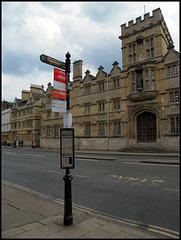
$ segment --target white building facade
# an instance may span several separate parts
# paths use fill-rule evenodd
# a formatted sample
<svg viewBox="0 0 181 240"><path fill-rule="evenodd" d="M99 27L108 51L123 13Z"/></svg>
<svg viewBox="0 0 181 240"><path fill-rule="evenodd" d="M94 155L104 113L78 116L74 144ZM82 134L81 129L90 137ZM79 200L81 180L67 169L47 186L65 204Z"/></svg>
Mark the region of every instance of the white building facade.
<svg viewBox="0 0 181 240"><path fill-rule="evenodd" d="M9 137L11 130L11 108L9 108L7 109L2 111L1 114L1 133L2 135L1 134L2 143L6 141L9 141Z"/></svg>

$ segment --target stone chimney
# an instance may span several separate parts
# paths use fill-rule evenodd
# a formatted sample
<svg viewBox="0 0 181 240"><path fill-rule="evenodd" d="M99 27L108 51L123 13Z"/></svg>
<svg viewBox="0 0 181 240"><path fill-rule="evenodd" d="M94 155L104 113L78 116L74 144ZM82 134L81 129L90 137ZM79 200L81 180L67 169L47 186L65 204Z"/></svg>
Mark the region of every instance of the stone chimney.
<svg viewBox="0 0 181 240"><path fill-rule="evenodd" d="M21 93L22 97L21 97L23 101L24 99L25 101L26 97L27 99L30 93L30 91L29 90L25 90L23 89Z"/></svg>
<svg viewBox="0 0 181 240"><path fill-rule="evenodd" d="M31 84L30 91L30 92L40 94L42 93L42 86L40 85Z"/></svg>
<svg viewBox="0 0 181 240"><path fill-rule="evenodd" d="M75 61L73 64L73 81L83 80L82 79L82 65L83 61L81 60L77 60L79 61Z"/></svg>

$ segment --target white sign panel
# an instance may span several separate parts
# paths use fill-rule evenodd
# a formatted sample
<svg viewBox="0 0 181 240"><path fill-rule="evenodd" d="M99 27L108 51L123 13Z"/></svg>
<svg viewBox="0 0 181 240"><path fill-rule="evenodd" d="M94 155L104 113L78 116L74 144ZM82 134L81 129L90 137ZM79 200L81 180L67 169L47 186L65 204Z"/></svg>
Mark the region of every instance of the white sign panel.
<svg viewBox="0 0 181 240"><path fill-rule="evenodd" d="M57 112L66 113L67 105L66 96L67 98L67 93L65 91L61 91L56 89L53 89L52 94L52 112Z"/></svg>
<svg viewBox="0 0 181 240"><path fill-rule="evenodd" d="M66 128L71 128L72 126L72 114L70 113L67 113L63 114L63 127Z"/></svg>
<svg viewBox="0 0 181 240"><path fill-rule="evenodd" d="M62 91L66 91L66 83L54 80L54 89L61 90Z"/></svg>
<svg viewBox="0 0 181 240"><path fill-rule="evenodd" d="M67 108L67 104L66 100L58 99L52 99L52 112L58 112L65 113Z"/></svg>

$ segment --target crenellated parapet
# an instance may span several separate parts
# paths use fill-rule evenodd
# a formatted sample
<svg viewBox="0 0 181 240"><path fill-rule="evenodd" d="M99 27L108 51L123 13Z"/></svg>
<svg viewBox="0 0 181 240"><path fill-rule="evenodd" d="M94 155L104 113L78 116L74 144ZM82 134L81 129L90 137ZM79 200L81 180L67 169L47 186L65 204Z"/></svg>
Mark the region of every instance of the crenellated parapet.
<svg viewBox="0 0 181 240"><path fill-rule="evenodd" d="M135 24L133 20L132 20L128 22L128 27L125 23L121 25L121 36L119 36L119 39L124 39L136 34L142 34L140 33L159 25L161 25L169 44L173 44L173 42L169 32L167 26L165 22L161 11L160 8L159 8L152 11L152 16L150 16L150 13L148 13L144 14L144 18L142 20L141 16L140 16L136 18L136 20Z"/></svg>
<svg viewBox="0 0 181 240"><path fill-rule="evenodd" d="M151 17L149 13L144 14L144 18L142 20L141 16L140 16L136 18L136 22L134 24L133 20L132 20L128 22L128 26L126 26L126 23L122 24L121 26L121 30L122 36L120 37L126 37L124 36L128 33L129 34L133 33L134 29L135 31L139 31L142 30L142 26L146 27L153 26L153 24L157 24L159 22L163 21L163 17L160 8L153 10L152 15Z"/></svg>

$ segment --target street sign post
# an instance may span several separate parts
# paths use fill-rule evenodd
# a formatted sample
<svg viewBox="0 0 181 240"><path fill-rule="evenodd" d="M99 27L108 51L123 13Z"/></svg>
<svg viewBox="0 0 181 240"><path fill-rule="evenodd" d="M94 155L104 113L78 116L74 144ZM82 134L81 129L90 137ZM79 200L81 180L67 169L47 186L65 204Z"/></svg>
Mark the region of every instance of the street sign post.
<svg viewBox="0 0 181 240"><path fill-rule="evenodd" d="M71 182L73 178L70 173L70 168L74 168L74 129L69 128L65 128L60 130L61 142L60 154L61 162L61 168L62 168L66 169L66 173L63 179L65 182L65 191L64 220L64 225L68 226L72 224L73 224L72 205L71 186ZM69 95L70 69L70 59L71 55L68 51L66 55L66 59L65 63L51 57L47 56L43 54L40 56L40 60L45 63L56 67L61 69L66 70L65 76L64 77L64 73L56 71L54 73L54 78L59 81L60 79L60 83L56 83L56 85L58 89L53 89L52 94L52 111L62 111L62 110L68 114L69 114ZM65 82L66 84L66 89L64 92L64 85L61 85ZM63 101L66 101L66 105L65 105Z"/></svg>
<svg viewBox="0 0 181 240"><path fill-rule="evenodd" d="M40 60L45 63L59 68L66 70L66 64L65 63L51 57L47 56L43 54L41 55L40 56Z"/></svg>

